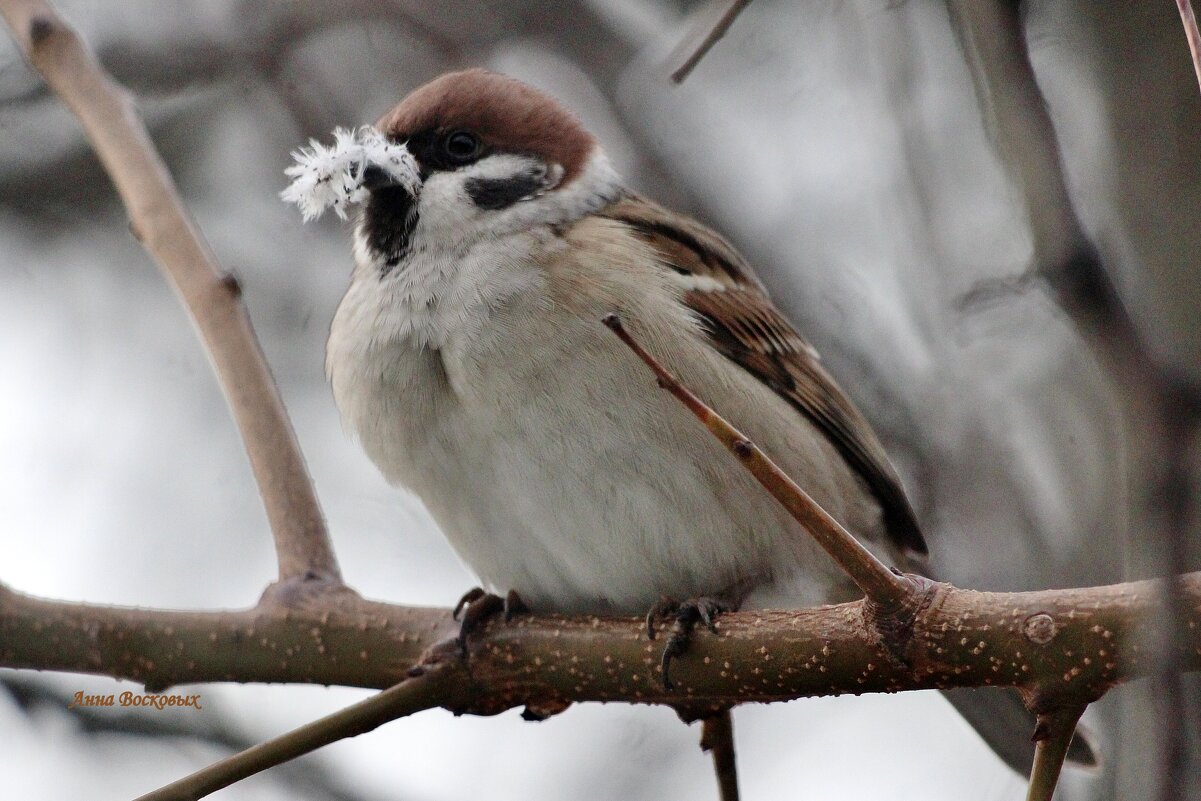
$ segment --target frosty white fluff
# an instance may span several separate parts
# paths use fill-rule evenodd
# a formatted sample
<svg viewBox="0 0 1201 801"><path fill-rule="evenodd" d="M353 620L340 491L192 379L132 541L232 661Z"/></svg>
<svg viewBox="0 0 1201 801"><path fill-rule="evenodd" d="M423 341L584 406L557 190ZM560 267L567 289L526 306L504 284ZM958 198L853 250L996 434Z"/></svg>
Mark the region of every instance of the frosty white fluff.
<svg viewBox="0 0 1201 801"><path fill-rule="evenodd" d="M313 139L307 148L300 148L292 154L296 163L284 171L293 181L280 195L283 200L297 204L306 222L318 218L330 207L344 221L347 216L346 211L349 206L365 201L370 193L363 180L367 167L378 167L393 180L414 193L421 182L414 158L403 145L390 142L376 129L369 125L352 130L339 128L334 131L334 145L328 148Z"/></svg>

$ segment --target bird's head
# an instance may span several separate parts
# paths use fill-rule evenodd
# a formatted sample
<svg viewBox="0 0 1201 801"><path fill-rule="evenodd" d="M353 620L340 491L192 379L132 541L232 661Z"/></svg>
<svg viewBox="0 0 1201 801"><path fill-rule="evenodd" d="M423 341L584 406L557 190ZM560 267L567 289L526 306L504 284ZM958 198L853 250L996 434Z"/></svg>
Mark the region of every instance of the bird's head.
<svg viewBox="0 0 1201 801"><path fill-rule="evenodd" d="M417 89L378 121L375 127L391 144L403 148L412 157L420 181L397 181L382 170L369 168L362 181L369 192L357 230L358 245L373 259L395 264L417 249L468 247L484 238L504 236L536 226L560 224L576 219L611 202L620 191L619 181L602 149L580 121L553 98L515 79L477 68L445 74Z"/></svg>

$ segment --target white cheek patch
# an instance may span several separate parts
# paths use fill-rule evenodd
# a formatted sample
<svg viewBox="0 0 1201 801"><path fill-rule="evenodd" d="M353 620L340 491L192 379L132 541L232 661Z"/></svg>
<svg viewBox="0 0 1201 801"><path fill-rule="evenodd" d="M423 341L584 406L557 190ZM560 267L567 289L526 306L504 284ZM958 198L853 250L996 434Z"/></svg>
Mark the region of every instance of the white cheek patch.
<svg viewBox="0 0 1201 801"><path fill-rule="evenodd" d="M540 160L528 156L506 153L502 153L485 157L469 167L461 170L466 179L500 180L509 178L515 175L537 171L545 171L546 168Z"/></svg>
<svg viewBox="0 0 1201 801"><path fill-rule="evenodd" d="M306 222L320 217L331 206L341 220L347 219L347 209L368 199L370 192L364 181L368 168L375 167L415 196L421 185L419 170L414 158L404 145L392 143L374 127L363 126L353 130L339 128L334 131L334 144L329 148L311 139L310 146L292 152L295 164L284 171L293 181L280 195L284 201L297 204Z"/></svg>

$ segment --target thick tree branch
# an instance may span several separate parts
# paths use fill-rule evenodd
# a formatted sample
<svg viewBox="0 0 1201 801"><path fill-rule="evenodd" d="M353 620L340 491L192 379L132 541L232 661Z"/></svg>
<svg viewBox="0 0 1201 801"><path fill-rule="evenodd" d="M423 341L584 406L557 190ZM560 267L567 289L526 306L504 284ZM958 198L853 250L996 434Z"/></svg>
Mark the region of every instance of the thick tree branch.
<svg viewBox="0 0 1201 801"><path fill-rule="evenodd" d="M703 717L743 701L776 701L808 696L974 686L1016 686L1023 691L1033 709L1055 721L1064 709L1078 710L1117 683L1155 671L1155 654L1139 643L1151 617L1160 613L1165 582L1147 581L1098 588L1017 593L980 593L932 583L911 625L899 640L882 641L868 600L808 610L731 613L721 618L717 637L701 631L674 668L678 690L664 690L655 645L646 639L641 618L528 616L507 624L495 620L470 638L465 655L449 636L455 629L448 610L397 606L365 601L343 588L301 594L289 583L253 610L203 613L105 607L42 601L0 587L0 666L75 671L138 680L157 690L184 681L279 681L390 687L408 676L420 652L419 671L455 678L422 690L396 688L399 706L386 699L360 706L237 757L187 787L216 788L289 757L421 708L440 705L457 713L494 714L519 705L554 710L579 701L618 701L667 704L689 717ZM1172 657L1182 670L1201 670L1201 572L1177 579L1187 614ZM1044 764L1058 759L1055 743L1045 746Z"/></svg>
<svg viewBox="0 0 1201 801"><path fill-rule="evenodd" d="M221 270L181 203L173 183L153 145L131 97L110 79L75 31L63 22L49 4L36 0L2 0L0 10L27 58L79 119L127 208L133 232L162 268L190 312L213 363L244 441L275 539L281 578L312 578L340 582L339 569L328 538L325 522L295 436L240 298L240 287L235 277Z"/></svg>
<svg viewBox="0 0 1201 801"><path fill-rule="evenodd" d="M468 641L466 665L472 679L469 695L447 706L458 712L492 714L527 703L542 707L581 701L620 701L668 704L697 717L742 701L780 701L799 697L951 687L1016 686L1027 692L1035 709L1094 699L1115 684L1155 671L1157 657L1141 640L1162 609L1163 581L1141 581L1103 587L986 594L933 582L901 645L881 641L867 601L803 610L729 613L719 620L719 636L699 630L692 647L673 664L674 692L663 689L656 643L647 641L642 618L538 615L490 623ZM366 602L347 590L315 594L290 607L276 602L255 610L205 613L138 609L45 601L4 589L0 594L0 666L98 674L138 681L157 691L175 684L217 681L314 683L386 688L402 680L419 657L428 664L459 660L449 610ZM1183 670L1201 670L1201 574L1180 576L1178 585L1188 612L1173 652Z"/></svg>
<svg viewBox="0 0 1201 801"><path fill-rule="evenodd" d="M0 587L0 666L97 674L140 682L153 692L178 684L217 681L260 682L299 682L382 688L398 683L428 647L453 635L457 628L447 610L392 605L364 600L348 589L316 584L317 592L302 592L304 585L287 583L268 593L255 609L202 612L163 610L57 602L37 598Z"/></svg>

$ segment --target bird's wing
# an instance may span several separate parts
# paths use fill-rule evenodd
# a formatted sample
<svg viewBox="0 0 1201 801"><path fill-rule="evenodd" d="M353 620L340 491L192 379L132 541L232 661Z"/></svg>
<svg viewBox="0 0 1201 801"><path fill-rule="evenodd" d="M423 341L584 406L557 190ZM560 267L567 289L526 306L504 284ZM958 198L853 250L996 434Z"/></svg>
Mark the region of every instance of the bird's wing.
<svg viewBox="0 0 1201 801"><path fill-rule="evenodd" d="M611 204L599 214L624 224L658 251L664 264L676 272L695 278L696 287L685 292L684 302L700 317L713 347L773 389L822 431L865 482L881 505L888 534L901 547L924 555L928 549L898 476L868 422L821 365L816 350L799 335L772 302L748 264L721 236L695 221L632 194Z"/></svg>

